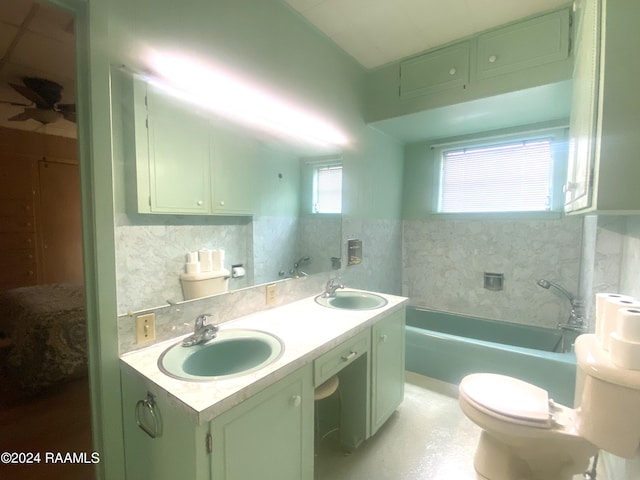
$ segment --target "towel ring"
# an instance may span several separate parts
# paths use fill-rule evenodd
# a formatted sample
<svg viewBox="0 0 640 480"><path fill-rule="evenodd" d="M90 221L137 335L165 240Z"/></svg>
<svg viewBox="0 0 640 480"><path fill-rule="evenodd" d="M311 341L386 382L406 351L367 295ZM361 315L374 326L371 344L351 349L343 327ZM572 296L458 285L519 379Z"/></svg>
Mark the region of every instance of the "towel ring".
<svg viewBox="0 0 640 480"><path fill-rule="evenodd" d="M160 434L160 426L159 417L156 413L156 404L154 395L150 392L147 392L147 398L139 401L136 403L135 412L136 423L144 432L152 438L157 438ZM141 419L141 413L145 408L148 410L153 422L152 428L150 428L143 423Z"/></svg>

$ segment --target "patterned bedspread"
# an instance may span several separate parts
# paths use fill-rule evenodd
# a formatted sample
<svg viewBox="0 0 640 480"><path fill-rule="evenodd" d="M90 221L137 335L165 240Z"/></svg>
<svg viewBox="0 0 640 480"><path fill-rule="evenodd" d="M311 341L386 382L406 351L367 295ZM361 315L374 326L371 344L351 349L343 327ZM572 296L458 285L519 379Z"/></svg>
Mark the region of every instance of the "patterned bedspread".
<svg viewBox="0 0 640 480"><path fill-rule="evenodd" d="M79 378L87 374L87 340L83 289L82 285L55 284L18 288L0 292L0 333L10 338L13 344L7 355L5 369L25 390L36 390L69 380Z"/></svg>

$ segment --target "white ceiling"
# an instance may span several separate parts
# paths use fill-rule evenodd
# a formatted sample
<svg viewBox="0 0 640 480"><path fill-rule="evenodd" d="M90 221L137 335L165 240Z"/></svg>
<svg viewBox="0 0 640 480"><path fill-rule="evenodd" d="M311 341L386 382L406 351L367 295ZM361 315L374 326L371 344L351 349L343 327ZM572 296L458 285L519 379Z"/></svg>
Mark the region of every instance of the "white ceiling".
<svg viewBox="0 0 640 480"><path fill-rule="evenodd" d="M25 104L31 103L14 90L8 83L22 84L22 76L39 77L54 81L63 86L61 103L75 103L75 63L73 21L73 17L61 9L29 0L0 0L0 100ZM41 132L49 134L76 137L76 125L62 118L54 123L44 125L34 120L8 122L7 118L22 112L24 107L0 103L0 126Z"/></svg>
<svg viewBox="0 0 640 480"><path fill-rule="evenodd" d="M373 68L497 26L539 13L549 11L568 4L571 0L284 0L362 65L367 68Z"/></svg>
<svg viewBox="0 0 640 480"><path fill-rule="evenodd" d="M373 68L432 48L465 36L535 14L551 10L567 4L567 0L284 0L366 68ZM21 83L21 77L28 76L43 77L61 84L64 88L61 103L75 103L75 69L73 19L69 14L55 7L30 0L0 0L0 100L17 103L29 103L26 99L16 92L8 83ZM0 103L0 126L30 130L72 137L76 135L76 125L63 119L51 124L43 125L34 120L10 122L6 119L23 111L24 107Z"/></svg>

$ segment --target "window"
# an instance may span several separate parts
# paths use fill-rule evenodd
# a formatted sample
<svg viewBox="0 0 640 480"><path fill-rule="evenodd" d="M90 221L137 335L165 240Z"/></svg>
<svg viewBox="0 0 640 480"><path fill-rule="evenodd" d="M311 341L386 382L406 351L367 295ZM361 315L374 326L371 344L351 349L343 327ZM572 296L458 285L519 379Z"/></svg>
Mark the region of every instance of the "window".
<svg viewBox="0 0 640 480"><path fill-rule="evenodd" d="M313 213L341 213L342 209L342 164L333 164L331 165L316 166L314 173L313 200Z"/></svg>
<svg viewBox="0 0 640 480"><path fill-rule="evenodd" d="M475 212L536 212L553 210L557 208L554 201L559 197L556 186L562 184L562 180L554 181L561 173L554 160L559 149L553 135L544 137L505 141L504 143L482 144L469 144L455 148L441 149L441 174L439 204L438 211L444 213Z"/></svg>

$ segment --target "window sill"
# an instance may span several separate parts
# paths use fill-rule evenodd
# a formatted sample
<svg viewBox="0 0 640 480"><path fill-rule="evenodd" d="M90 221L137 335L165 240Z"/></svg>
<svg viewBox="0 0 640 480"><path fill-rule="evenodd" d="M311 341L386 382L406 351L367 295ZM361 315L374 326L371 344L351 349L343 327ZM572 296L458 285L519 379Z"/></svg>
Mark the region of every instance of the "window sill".
<svg viewBox="0 0 640 480"><path fill-rule="evenodd" d="M530 220L543 219L547 220L552 219L559 219L565 216L563 212L559 211L539 211L535 212L471 212L447 213L433 212L428 214L423 218L434 219L440 219L444 220L448 219L465 220L479 220L502 219L517 219Z"/></svg>

